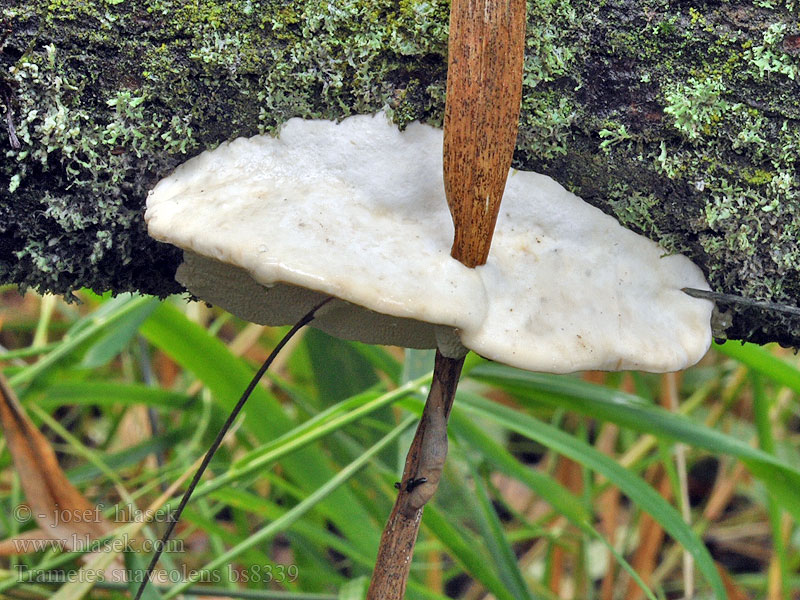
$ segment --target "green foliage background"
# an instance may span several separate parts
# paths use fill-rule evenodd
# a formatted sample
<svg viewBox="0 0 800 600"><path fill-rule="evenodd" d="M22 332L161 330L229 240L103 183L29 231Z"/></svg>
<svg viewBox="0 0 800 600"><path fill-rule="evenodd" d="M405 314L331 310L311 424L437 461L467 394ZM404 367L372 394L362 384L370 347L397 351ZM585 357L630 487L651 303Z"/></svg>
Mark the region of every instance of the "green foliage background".
<svg viewBox="0 0 800 600"><path fill-rule="evenodd" d="M651 584L650 597L666 597L683 585L676 570L682 551L694 556L700 597L724 597L724 589L706 544L743 521L762 524L770 533L760 542L771 557L761 568L736 574L735 583L758 597L766 597L768 562L779 574L785 600L800 591L797 527L800 516L797 416L800 378L797 358L754 346L729 343L714 350L701 365L683 373L680 407L673 413L658 406L661 376L608 374L601 385L576 376L553 376L523 372L469 355L452 416L451 453L441 489L425 513L409 589L409 598L444 598L474 586L502 599L555 598L547 584L557 548L569 555L574 598L597 597L597 580L609 569L618 571L618 581L627 582L625 558L636 552L636 523L648 512L668 533ZM265 598L362 598L414 425L422 407L433 361L429 352L390 349L340 341L308 328L301 340L287 348L266 386L259 386L191 502L177 533L185 551L166 555L161 566L182 581L152 590L150 598L170 598L194 584L193 577L214 585L218 596ZM141 509L204 452L234 402L282 330L260 328L176 298L164 301L142 296L97 297L83 292L83 307L20 297L5 291L2 338L19 344L2 355L4 370L32 416L52 437L71 480L111 516L125 506L127 493ZM648 468L659 463L670 476L673 498L682 498L674 455L677 444L685 445L690 469L711 457L720 459L718 480L727 481L741 464L752 476L735 479L737 504L746 507L720 523L705 519L707 497L695 501L688 525L681 516L680 501L669 503L641 478ZM41 584L44 571L74 572L81 568L74 555L47 552L18 559L0 572L0 593L19 591L49 597L58 586ZM632 503L615 541L616 559L606 564L607 533L598 531L598 497L613 485ZM0 456L5 485L0 491L0 539L32 527L9 516L23 500L6 450ZM143 407L153 411L157 430L123 451L112 450L127 412ZM537 519L516 509L497 477L513 481L550 505ZM58 598L121 597L119 585L100 583L93 587L77 582L60 586ZM583 492L566 488L556 470L558 454L580 464ZM595 446L605 427L622 428L612 457ZM142 569L148 557L133 544L123 554L127 568ZM527 452L541 457L535 466L523 459ZM153 523L145 535L156 536L163 524Z"/></svg>

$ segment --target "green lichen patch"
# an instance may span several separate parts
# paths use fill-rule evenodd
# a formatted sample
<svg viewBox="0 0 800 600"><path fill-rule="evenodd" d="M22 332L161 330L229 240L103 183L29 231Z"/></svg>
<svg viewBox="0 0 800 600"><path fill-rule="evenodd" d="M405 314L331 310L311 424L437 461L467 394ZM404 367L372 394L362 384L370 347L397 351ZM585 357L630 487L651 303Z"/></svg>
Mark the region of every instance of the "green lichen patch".
<svg viewBox="0 0 800 600"><path fill-rule="evenodd" d="M521 133L522 165L549 173L578 194L618 217L623 223L660 241L667 250L687 253L703 266L714 289L792 304L800 297L799 198L800 182L796 162L800 124L800 86L797 73L800 57L792 50L798 31L797 7L736 2L695 4L647 1L634 3L619 0L597 4L571 2L578 22L574 45L576 59L564 79L540 84L522 106L534 107L522 117L526 128L536 126L525 120L540 114L563 123L556 105L572 107L571 120L558 130L558 152L551 151L553 135ZM800 341L799 325L782 320L753 325L752 316L735 314L730 334L756 340ZM548 94L556 95L559 104L545 100ZM532 119L537 126L548 120L536 117Z"/></svg>
<svg viewBox="0 0 800 600"><path fill-rule="evenodd" d="M25 8L2 8L14 31L3 47L4 76L12 99L12 117L22 147L5 149L0 171L0 187L6 210L0 213L0 278L61 293L85 284L99 291L139 289L161 294L178 290L171 276L178 254L148 239L144 231L142 211L148 188L181 161L226 139L272 130L292 116L335 118L390 106L400 122L427 116L437 119L442 101L448 5L444 2L407 0L374 2L192 1L154 0L146 2L93 3L80 0L52 0L28 3ZM11 204L27 209L19 214Z"/></svg>

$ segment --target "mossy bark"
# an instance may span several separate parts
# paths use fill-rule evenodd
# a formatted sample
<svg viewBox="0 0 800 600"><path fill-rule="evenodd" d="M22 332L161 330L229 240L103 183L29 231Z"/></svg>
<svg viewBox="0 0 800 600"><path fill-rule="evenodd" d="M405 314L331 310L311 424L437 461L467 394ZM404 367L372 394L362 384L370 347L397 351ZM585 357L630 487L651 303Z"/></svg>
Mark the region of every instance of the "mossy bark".
<svg viewBox="0 0 800 600"><path fill-rule="evenodd" d="M438 125L443 114L448 3L441 0L73 0L0 0L0 105L7 135L0 164L0 280L63 293L79 287L166 294L179 290L172 278L180 253L148 239L141 216L148 188L180 162L226 139L271 131L292 116L334 118L386 108L400 125L418 118ZM800 297L800 182L796 165L800 139L800 33L796 0L692 3L675 0L530 0L523 105L514 166L544 172L634 229L660 242L668 252L684 252L703 267L714 290L794 305ZM730 338L800 343L800 318L734 307Z"/></svg>

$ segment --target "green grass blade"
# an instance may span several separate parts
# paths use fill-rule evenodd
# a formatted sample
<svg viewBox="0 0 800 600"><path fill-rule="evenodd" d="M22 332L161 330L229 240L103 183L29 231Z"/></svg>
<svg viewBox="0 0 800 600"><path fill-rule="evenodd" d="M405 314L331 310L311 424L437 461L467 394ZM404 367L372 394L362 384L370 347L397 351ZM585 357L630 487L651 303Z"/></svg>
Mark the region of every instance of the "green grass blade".
<svg viewBox="0 0 800 600"><path fill-rule="evenodd" d="M138 551L130 550L123 553L123 558L126 570L129 572L142 572L146 567L142 559L142 556ZM141 600L163 600L158 587L154 585L150 585L143 593ZM132 598L137 590L139 584L135 580L127 583L129 592Z"/></svg>
<svg viewBox="0 0 800 600"><path fill-rule="evenodd" d="M772 424L770 416L770 411L772 403L767 397L760 374L751 373L753 396L753 412L759 440L759 445L766 453L775 454L776 450L775 439L772 430ZM778 560L782 590L782 597L786 600L790 597L789 576L790 570L786 546L784 542L782 528L781 507L774 497L769 496L766 500L767 511L772 535L773 548Z"/></svg>
<svg viewBox="0 0 800 600"><path fill-rule="evenodd" d="M551 478L537 470L525 466L518 461L502 446L488 436L462 413L457 399L451 418L451 430L462 442L465 446L480 452L481 457L499 471L522 482L577 527L593 538L600 540L612 553L625 570L635 579L650 600L655 600L655 596L629 564L592 524L592 517L585 505L566 488ZM469 392L459 392L458 398L469 395Z"/></svg>
<svg viewBox="0 0 800 600"><path fill-rule="evenodd" d="M107 454L104 459L105 464L112 469L119 470L135 465L149 456L167 451L185 442L193 430L185 428L171 429L161 434L151 437L146 440L124 450L111 454ZM102 475L101 471L92 464L86 463L66 471L72 484L80 485L94 480Z"/></svg>
<svg viewBox="0 0 800 600"><path fill-rule="evenodd" d="M378 382L378 378L367 359L351 347L349 343L331 336L312 327L307 330L303 340L308 349L312 369L322 405L333 403L360 393Z"/></svg>
<svg viewBox="0 0 800 600"><path fill-rule="evenodd" d="M190 397L184 394L140 384L128 384L111 382L89 381L76 383L57 383L47 388L46 393L36 398L35 402L42 407L54 407L66 405L90 405L107 407L122 406L144 405L168 409L179 409L187 407L192 401Z"/></svg>
<svg viewBox="0 0 800 600"><path fill-rule="evenodd" d="M766 348L753 344L730 341L723 344L714 344L714 348L720 353L736 360L773 381L791 389L796 393L800 393L800 369L796 366L789 363L771 354Z"/></svg>
<svg viewBox="0 0 800 600"><path fill-rule="evenodd" d="M81 360L81 367L88 369L94 369L105 365L118 355L130 342L137 332L141 324L157 307L156 303L149 302L141 305L107 327L102 336L91 344Z"/></svg>
<svg viewBox="0 0 800 600"><path fill-rule="evenodd" d="M235 356L220 341L168 303L162 303L141 326L140 333L171 357L184 368L190 371L208 387L223 410L230 410L250 381L253 371L244 361ZM369 523L369 514L347 488L340 488L323 502L321 508L343 533L363 552L369 552L377 540L377 533L364 525ZM278 401L262 387L257 385L244 411L244 425L259 439L266 442L289 431L294 424ZM289 477L309 492L324 484L333 473L318 448L306 448L284 457L283 462Z"/></svg>
<svg viewBox="0 0 800 600"><path fill-rule="evenodd" d="M525 582L520 571L515 554L506 536L483 481L472 462L468 461L474 484L474 489L469 491L462 489L462 497L467 505L474 505L472 513L482 533L482 538L488 549L501 579L511 594L519 600L533 600L532 594Z"/></svg>
<svg viewBox="0 0 800 600"><path fill-rule="evenodd" d="M558 512L570 520L574 525L581 527L591 522L591 515L582 502L563 486L551 478L537 470L525 466L512 456L508 450L491 438L468 418L467 414L461 410L459 399L474 396L468 392L459 392L451 416L450 432L465 446L480 452L482 457L499 471L522 482L551 505Z"/></svg>
<svg viewBox="0 0 800 600"><path fill-rule="evenodd" d="M716 453L726 453L741 460L770 490L800 522L800 499L795 492L800 486L800 470L769 454L733 436L728 435L644 401L636 396L569 377L527 372L496 364L487 364L474 368L471 377L496 385L517 395L522 404L528 406L540 403L555 407L571 409L582 414L612 422L632 430L652 434L662 439L678 441Z"/></svg>
<svg viewBox="0 0 800 600"><path fill-rule="evenodd" d="M536 441L605 476L624 492L628 497L646 511L676 540L693 556L699 569L711 586L717 598L726 598L725 588L713 561L706 547L683 520L680 514L653 489L605 455L578 439L519 412L483 399L470 398L461 404L462 408L482 418L493 421L509 429Z"/></svg>
<svg viewBox="0 0 800 600"><path fill-rule="evenodd" d="M235 462L232 469L251 471L255 468L263 468L270 462L274 461L276 452L285 453L285 446L291 444L299 448L313 441L340 429L398 401L418 389L429 380L430 374L388 392L380 394L369 391L342 401L332 406L278 438L253 450Z"/></svg>
<svg viewBox="0 0 800 600"><path fill-rule="evenodd" d="M415 421L415 417L410 416L377 443L370 448L360 457L346 466L336 475L283 515L265 527L251 535L247 540L238 544L216 558L194 573L195 578L190 578L185 582L173 588L164 595L165 599L174 597L182 592L204 573L207 573L226 565L241 553L252 547L269 539L278 533L290 527L295 521L314 508L368 463L373 457L394 440Z"/></svg>
<svg viewBox="0 0 800 600"><path fill-rule="evenodd" d="M340 588L337 598L337 600L363 600L366 596L368 590L369 580L365 577L352 580Z"/></svg>
<svg viewBox="0 0 800 600"><path fill-rule="evenodd" d="M243 360L237 357L218 339L208 333L205 329L189 320L181 311L167 303L162 303L140 327L140 333L152 344L163 351L176 362L204 383L224 410L230 410L251 379L253 369ZM256 386L246 408L245 424L257 438L264 440L280 435L292 425L291 421L275 398L262 387Z"/></svg>
<svg viewBox="0 0 800 600"><path fill-rule="evenodd" d="M488 556L479 550L479 545L475 543L474 537L468 537L462 532L461 527L451 524L442 511L434 504L429 503L426 507L423 516L423 523L443 545L470 576L480 583L500 600L517 600L506 587L502 581L490 567L491 562Z"/></svg>
<svg viewBox="0 0 800 600"><path fill-rule="evenodd" d="M9 378L9 383L14 389L32 381L61 361L75 352L86 342L126 316L149 305L158 305L158 300L152 297L138 296L123 294L102 306L107 310L97 312L80 320L77 326L72 328L56 347L31 366L25 368Z"/></svg>
<svg viewBox="0 0 800 600"><path fill-rule="evenodd" d="M385 347L356 342L351 342L351 346L367 360L371 364L373 368L383 372L396 384L400 384L400 378L402 373L403 365L400 361L393 357Z"/></svg>
<svg viewBox="0 0 800 600"><path fill-rule="evenodd" d="M314 523L299 520L294 523L290 529L301 535L318 548L331 548L366 568L371 568L374 563L374 557L362 554L349 542ZM275 520L283 516L289 509L278 505L274 502L246 490L241 490L231 487L223 487L210 494L212 498L222 501L227 505L241 509L263 518Z"/></svg>

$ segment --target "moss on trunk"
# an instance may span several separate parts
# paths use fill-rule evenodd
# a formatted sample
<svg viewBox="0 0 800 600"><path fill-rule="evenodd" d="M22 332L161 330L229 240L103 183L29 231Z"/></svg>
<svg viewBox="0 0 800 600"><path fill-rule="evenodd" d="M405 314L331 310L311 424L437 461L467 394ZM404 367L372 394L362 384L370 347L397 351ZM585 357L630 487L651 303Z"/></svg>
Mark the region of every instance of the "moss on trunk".
<svg viewBox="0 0 800 600"><path fill-rule="evenodd" d="M76 0L1 0L0 101L16 131L19 149L6 140L0 165L0 280L63 293L78 287L167 294L179 290L171 277L180 257L175 250L148 239L141 214L148 189L179 162L224 140L271 131L292 116L335 118L388 107L399 125L417 119L439 124L443 110L448 3L442 0ZM800 33L796 1L690 3L674 0L530 0L523 106L515 166L549 174L582 197L673 251L686 253L705 269L714 290L790 304L800 297L800 180L795 163L800 143ZM734 308L730 337L800 343L800 319Z"/></svg>

